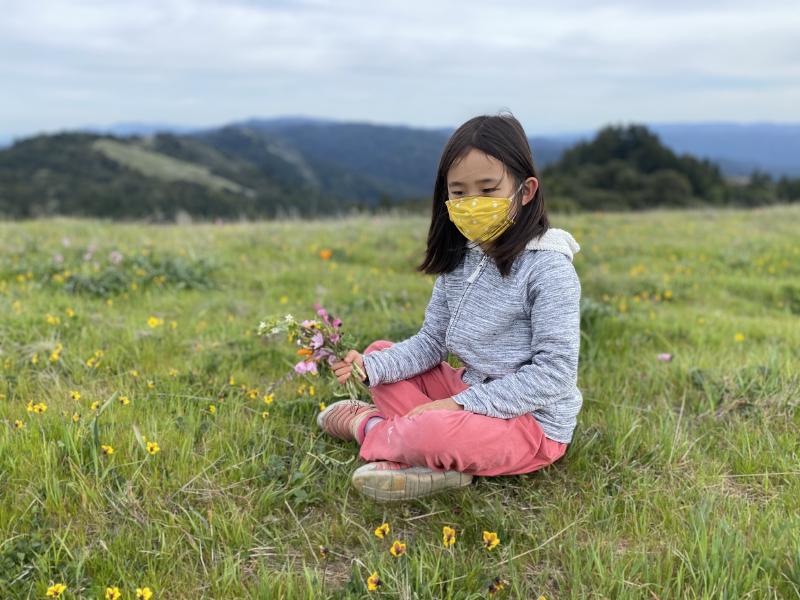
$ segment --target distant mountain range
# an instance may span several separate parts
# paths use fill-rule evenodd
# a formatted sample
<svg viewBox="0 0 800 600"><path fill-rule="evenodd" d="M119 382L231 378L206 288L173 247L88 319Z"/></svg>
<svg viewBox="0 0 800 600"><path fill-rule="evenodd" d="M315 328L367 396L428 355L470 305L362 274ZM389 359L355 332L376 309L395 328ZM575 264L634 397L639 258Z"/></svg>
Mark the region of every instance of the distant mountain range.
<svg viewBox="0 0 800 600"><path fill-rule="evenodd" d="M707 158L719 164L724 174L731 176L747 176L757 169L776 177L783 175L795 177L800 176L800 124L715 122L702 123L647 123L648 128L659 136L663 144L678 153L686 153L701 158ZM117 136L148 136L160 132L201 136L230 127L249 128L263 132L270 132L290 139L323 160L334 138L328 137L329 144L325 145L325 136L335 132L347 136L347 132L357 137L366 131L387 136L401 136L407 149L419 140L421 153L435 140L440 146L455 128L415 128L359 122L348 122L298 116L289 116L267 119L250 119L212 128L200 128L162 123L123 122L107 126L88 125L75 131L111 134ZM530 140L537 166L546 166L558 160L565 150L577 142L591 139L596 131L579 131L557 135L533 136ZM0 135L0 148L10 145L13 138ZM419 174L408 172L409 178ZM368 161L374 167L375 161Z"/></svg>
<svg viewBox="0 0 800 600"><path fill-rule="evenodd" d="M215 128L168 131L169 125L130 123L27 137L0 151L0 216L29 217L58 214L127 218L172 219L181 211L201 218L221 215L257 218L267 216L340 214L354 208L402 205L426 206L429 201L440 156L453 128L425 129L402 126L289 117L277 119L251 119ZM662 125L651 129L639 124L631 127L606 127L595 133L530 138L535 162L544 174L552 205L573 208L640 208L664 204L685 205L705 200L722 204L732 198L721 170L713 161L701 164L686 151L693 143L692 126ZM741 157L748 143L788 169L791 157L800 157L797 135L791 135L792 126L707 126L705 151L726 140L734 175L749 173ZM781 182L775 192L767 184L760 196L745 190L742 202L767 202L774 196L795 199L795 189ZM661 135L682 147L678 153L662 141ZM787 148L785 157L775 146ZM750 166L766 170L764 163Z"/></svg>

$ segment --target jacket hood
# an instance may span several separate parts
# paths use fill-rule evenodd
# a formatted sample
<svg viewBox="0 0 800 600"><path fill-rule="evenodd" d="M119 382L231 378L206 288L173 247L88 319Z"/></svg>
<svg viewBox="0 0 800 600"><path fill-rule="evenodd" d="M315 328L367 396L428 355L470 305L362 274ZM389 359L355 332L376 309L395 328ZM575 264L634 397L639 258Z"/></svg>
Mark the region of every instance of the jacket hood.
<svg viewBox="0 0 800 600"><path fill-rule="evenodd" d="M580 251L580 246L571 234L565 230L557 228L549 228L546 232L539 237L531 240L526 244L526 249L541 250L550 250L560 252L564 254L572 261L575 254Z"/></svg>
<svg viewBox="0 0 800 600"><path fill-rule="evenodd" d="M580 246L571 234L565 230L557 228L549 228L546 232L537 238L531 239L524 248L532 250L547 250L560 252L564 254L572 261L575 254L580 251ZM483 249L477 244L467 246L470 251L477 251L480 255L484 254Z"/></svg>

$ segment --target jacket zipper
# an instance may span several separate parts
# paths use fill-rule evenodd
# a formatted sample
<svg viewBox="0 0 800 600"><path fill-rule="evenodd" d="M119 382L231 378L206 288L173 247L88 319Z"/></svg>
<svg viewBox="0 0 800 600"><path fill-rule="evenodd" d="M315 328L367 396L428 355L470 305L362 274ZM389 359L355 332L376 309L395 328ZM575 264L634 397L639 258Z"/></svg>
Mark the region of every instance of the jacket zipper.
<svg viewBox="0 0 800 600"><path fill-rule="evenodd" d="M474 282L487 259L489 255L484 255L479 263L471 275L466 280L467 283L458 303L454 316L450 320L446 333L445 339L449 341L449 334L453 327L458 316L459 316L463 301L469 289L470 285Z"/></svg>

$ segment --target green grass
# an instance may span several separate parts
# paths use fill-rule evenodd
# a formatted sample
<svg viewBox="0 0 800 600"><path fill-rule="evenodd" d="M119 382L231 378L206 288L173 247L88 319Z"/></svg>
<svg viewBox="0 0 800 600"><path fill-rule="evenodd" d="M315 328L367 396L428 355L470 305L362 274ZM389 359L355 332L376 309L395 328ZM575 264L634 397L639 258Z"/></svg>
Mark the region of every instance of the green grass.
<svg viewBox="0 0 800 600"><path fill-rule="evenodd" d="M514 477L479 478L467 489L400 505L380 505L359 496L348 484L357 447L322 436L314 423L320 404L342 390L317 378L280 382L268 407L262 397L295 363L291 344L265 345L253 333L259 321L272 313L314 318L313 302L320 301L359 341L359 352L375 339L404 340L420 327L433 279L415 272L428 228L425 218L355 217L343 221L174 226L150 226L61 219L0 225L0 436L0 597L41 598L54 581L66 584L65 598L101 598L109 585L133 599L136 587L149 586L158 598L483 598L495 576L508 582L497 598L787 598L800 596L800 458L798 406L800 379L800 205L746 211L681 211L553 216L553 226L570 230L583 248L574 260L583 286L582 350L578 383L585 400L572 446L563 460L540 472ZM482 530L496 531L502 543L489 552L481 547ZM458 541L448 550L440 544L444 524L456 528ZM387 550L395 538L407 543L407 555L394 559ZM379 592L367 593L366 579L375 570L383 582ZM149 456L138 433L160 445L160 452ZM384 521L393 529L383 541L372 533ZM44 414L26 411L27 402L47 404ZM119 267L108 262L113 249L125 256ZM656 360L661 351L673 354L671 363ZM83 258L89 243L96 247L90 261ZM100 445L113 445L114 454L103 456ZM333 250L330 261L319 258L322 249Z"/></svg>

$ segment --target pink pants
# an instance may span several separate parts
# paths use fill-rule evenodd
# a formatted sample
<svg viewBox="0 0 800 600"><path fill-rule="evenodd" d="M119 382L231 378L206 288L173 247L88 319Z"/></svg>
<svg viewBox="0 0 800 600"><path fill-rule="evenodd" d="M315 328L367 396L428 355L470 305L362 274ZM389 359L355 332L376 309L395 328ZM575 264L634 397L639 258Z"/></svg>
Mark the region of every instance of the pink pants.
<svg viewBox="0 0 800 600"><path fill-rule="evenodd" d="M535 471L554 462L564 455L568 445L547 438L536 420L529 414L507 419L491 417L464 410L432 410L410 417L404 416L414 407L435 400L447 398L470 387L460 379L465 367L455 369L445 361L433 368L406 380L374 386L370 390L373 401L385 419L379 422L370 429L359 451L359 457L366 461L386 460L426 467L436 470L454 470L480 476L512 475ZM365 349L364 354L391 346L394 342L378 339Z"/></svg>

